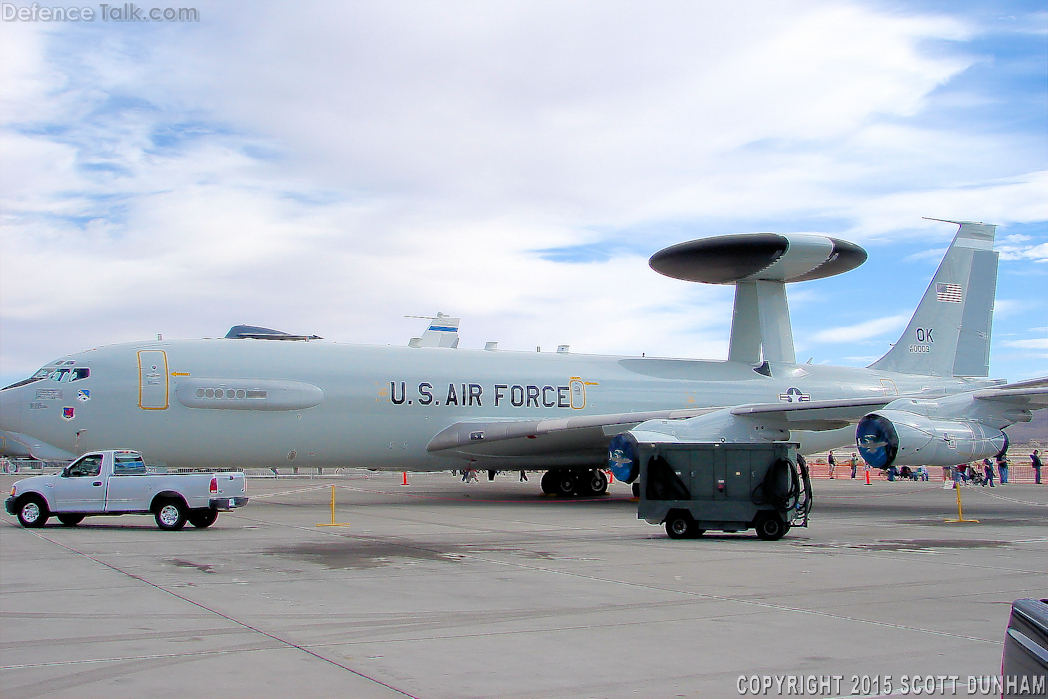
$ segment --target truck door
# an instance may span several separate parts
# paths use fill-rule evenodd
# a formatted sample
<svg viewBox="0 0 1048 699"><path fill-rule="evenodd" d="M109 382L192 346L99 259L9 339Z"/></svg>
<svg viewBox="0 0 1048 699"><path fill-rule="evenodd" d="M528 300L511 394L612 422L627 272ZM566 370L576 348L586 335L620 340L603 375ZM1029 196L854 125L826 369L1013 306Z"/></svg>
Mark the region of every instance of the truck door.
<svg viewBox="0 0 1048 699"><path fill-rule="evenodd" d="M101 474L103 454L87 454L66 468L55 481L54 494L56 512L72 512L87 513L104 511L105 499L105 479Z"/></svg>

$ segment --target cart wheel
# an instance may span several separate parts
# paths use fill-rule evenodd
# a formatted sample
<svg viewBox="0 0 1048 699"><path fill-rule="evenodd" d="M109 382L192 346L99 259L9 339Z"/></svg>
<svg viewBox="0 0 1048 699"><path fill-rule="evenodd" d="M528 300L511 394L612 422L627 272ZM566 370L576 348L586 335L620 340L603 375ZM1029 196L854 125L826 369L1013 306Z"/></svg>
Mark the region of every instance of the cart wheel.
<svg viewBox="0 0 1048 699"><path fill-rule="evenodd" d="M668 536L673 539L677 539L690 538L697 529L690 514L684 511L675 510L668 515L665 521L665 525Z"/></svg>
<svg viewBox="0 0 1048 699"><path fill-rule="evenodd" d="M754 526L758 537L763 540L768 541L773 541L781 539L786 533L789 527L777 514L768 512L763 512L756 518Z"/></svg>

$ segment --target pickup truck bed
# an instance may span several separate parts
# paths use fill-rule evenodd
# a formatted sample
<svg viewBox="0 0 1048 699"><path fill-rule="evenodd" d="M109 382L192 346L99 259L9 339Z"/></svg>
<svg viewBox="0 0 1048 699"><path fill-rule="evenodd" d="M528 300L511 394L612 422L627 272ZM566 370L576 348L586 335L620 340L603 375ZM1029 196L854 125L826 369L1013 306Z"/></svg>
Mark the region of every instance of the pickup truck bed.
<svg viewBox="0 0 1048 699"><path fill-rule="evenodd" d="M248 504L243 473L202 473L164 474L148 473L140 453L128 450L106 450L83 455L59 473L28 478L16 482L5 504L6 512L17 516L24 527L42 527L53 514L66 526L74 526L90 515L153 514L159 529L180 530L187 522L204 529L214 523L220 511L228 511Z"/></svg>

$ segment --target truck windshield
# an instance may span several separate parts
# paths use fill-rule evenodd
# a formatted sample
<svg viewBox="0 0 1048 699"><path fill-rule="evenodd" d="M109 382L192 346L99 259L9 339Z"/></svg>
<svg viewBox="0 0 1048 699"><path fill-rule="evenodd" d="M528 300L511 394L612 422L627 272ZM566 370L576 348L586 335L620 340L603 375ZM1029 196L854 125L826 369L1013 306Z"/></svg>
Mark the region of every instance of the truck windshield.
<svg viewBox="0 0 1048 699"><path fill-rule="evenodd" d="M141 456L136 454L115 454L113 474L116 475L137 475L146 473L146 467Z"/></svg>

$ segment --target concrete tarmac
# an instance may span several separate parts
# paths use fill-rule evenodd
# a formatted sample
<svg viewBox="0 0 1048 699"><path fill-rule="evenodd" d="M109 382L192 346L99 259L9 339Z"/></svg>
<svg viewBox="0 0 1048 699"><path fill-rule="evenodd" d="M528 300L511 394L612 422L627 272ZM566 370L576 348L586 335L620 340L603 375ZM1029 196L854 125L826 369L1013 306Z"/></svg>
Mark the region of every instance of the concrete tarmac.
<svg viewBox="0 0 1048 699"><path fill-rule="evenodd" d="M964 487L964 514L980 524L947 524L943 519L956 516L956 496L938 483L817 481L811 526L776 542L761 542L750 532L671 541L662 529L637 520L627 485L614 484L610 496L577 502L540 496L537 480L518 484L515 473L466 485L450 474L409 474L410 487L400 486L401 475L355 471L329 478L249 478L250 504L206 530L159 531L150 516L92 517L79 526L25 530L6 513L0 522L0 693L6 697L394 697L446 698L469 697L738 697L740 676L841 676L840 682L818 696L870 695L887 674L897 696L901 676L957 675L959 697L968 676L998 675L1011 600L1048 596L1048 486ZM330 485L337 486L337 527L316 527L330 520Z"/></svg>

